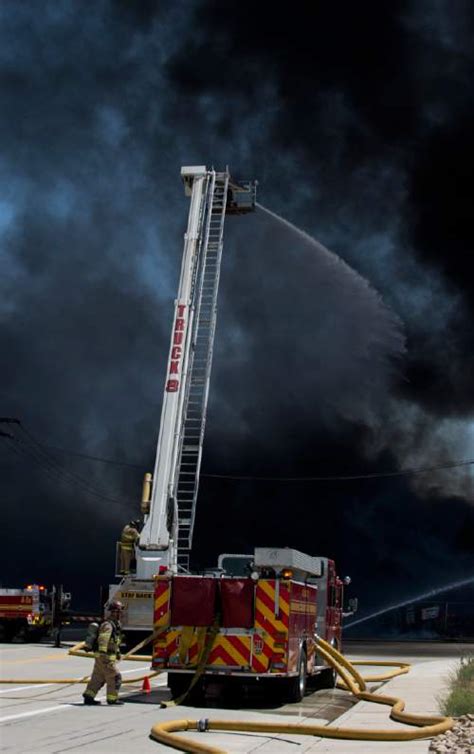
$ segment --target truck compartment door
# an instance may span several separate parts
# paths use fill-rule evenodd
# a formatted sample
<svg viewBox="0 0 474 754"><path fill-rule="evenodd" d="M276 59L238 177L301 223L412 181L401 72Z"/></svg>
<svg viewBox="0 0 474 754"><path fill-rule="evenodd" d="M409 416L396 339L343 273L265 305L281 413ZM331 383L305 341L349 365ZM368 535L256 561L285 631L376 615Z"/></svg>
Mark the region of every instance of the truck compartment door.
<svg viewBox="0 0 474 754"><path fill-rule="evenodd" d="M171 599L171 626L211 626L215 618L216 588L216 580L211 578L176 576L173 580Z"/></svg>
<svg viewBox="0 0 474 754"><path fill-rule="evenodd" d="M249 579L228 579L224 578L219 581L220 585L222 609L222 626L225 628L252 628L254 624L253 606L254 598L254 583Z"/></svg>

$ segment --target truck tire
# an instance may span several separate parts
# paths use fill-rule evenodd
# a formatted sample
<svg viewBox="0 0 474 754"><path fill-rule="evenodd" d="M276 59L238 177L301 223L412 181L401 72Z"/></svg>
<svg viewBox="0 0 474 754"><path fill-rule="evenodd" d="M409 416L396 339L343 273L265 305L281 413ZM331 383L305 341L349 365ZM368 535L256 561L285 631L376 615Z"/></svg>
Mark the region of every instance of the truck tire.
<svg viewBox="0 0 474 754"><path fill-rule="evenodd" d="M337 671L333 668L328 668L327 670L323 671L322 675L325 675L325 679L322 681L325 682L325 686L322 688L335 688L337 681Z"/></svg>
<svg viewBox="0 0 474 754"><path fill-rule="evenodd" d="M337 680L337 673L334 668L328 666L308 678L308 686L310 686L312 690L328 689L335 688ZM337 650L339 649L337 641L333 638L330 643L333 648ZM316 652L316 663L321 665L325 662L322 657L318 656Z"/></svg>
<svg viewBox="0 0 474 754"><path fill-rule="evenodd" d="M167 683L172 695L172 698L175 699L179 697L188 690L194 676L191 674L185 674L169 672ZM200 678L185 698L183 703L198 706L203 704L205 697L205 690L202 677Z"/></svg>
<svg viewBox="0 0 474 754"><path fill-rule="evenodd" d="M6 621L1 625L2 631L2 641L6 643L12 643L16 630L14 626L11 621Z"/></svg>
<svg viewBox="0 0 474 754"><path fill-rule="evenodd" d="M291 703L299 703L304 697L306 689L307 677L307 660L306 651L302 648L300 655L298 666L298 674L295 678L291 678L288 683L287 692L287 701Z"/></svg>
<svg viewBox="0 0 474 754"><path fill-rule="evenodd" d="M307 685L312 691L335 688L337 679L337 672L332 668L328 667L316 673L308 678Z"/></svg>
<svg viewBox="0 0 474 754"><path fill-rule="evenodd" d="M194 706L206 706L206 686L202 677L197 682L193 687L187 696L184 700L184 704L190 704ZM189 681L186 688L189 688L190 681Z"/></svg>
<svg viewBox="0 0 474 754"><path fill-rule="evenodd" d="M168 677L167 684L170 691L172 695L173 699L177 698L183 694L189 686L193 675L168 672Z"/></svg>

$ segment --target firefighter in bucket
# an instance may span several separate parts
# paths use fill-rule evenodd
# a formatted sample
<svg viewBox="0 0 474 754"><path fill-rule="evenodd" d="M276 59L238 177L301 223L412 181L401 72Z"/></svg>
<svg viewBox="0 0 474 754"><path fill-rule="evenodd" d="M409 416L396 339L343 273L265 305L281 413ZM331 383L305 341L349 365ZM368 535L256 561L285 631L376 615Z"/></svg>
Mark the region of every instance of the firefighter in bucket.
<svg viewBox="0 0 474 754"><path fill-rule="evenodd" d="M121 684L122 678L117 666L117 661L121 659L120 651L121 633L121 625L120 620L123 609L122 602L114 601L107 606L109 615L98 627L96 639L93 646L95 661L92 674L83 696L85 705L97 705L101 703L95 699L97 693L106 683L106 699L108 705L120 705L124 703L118 699L118 694Z"/></svg>
<svg viewBox="0 0 474 754"><path fill-rule="evenodd" d="M120 542L120 574L125 575L129 574L131 569L131 564L134 557L135 546L140 536L141 524L140 520L133 520L126 524L122 530Z"/></svg>

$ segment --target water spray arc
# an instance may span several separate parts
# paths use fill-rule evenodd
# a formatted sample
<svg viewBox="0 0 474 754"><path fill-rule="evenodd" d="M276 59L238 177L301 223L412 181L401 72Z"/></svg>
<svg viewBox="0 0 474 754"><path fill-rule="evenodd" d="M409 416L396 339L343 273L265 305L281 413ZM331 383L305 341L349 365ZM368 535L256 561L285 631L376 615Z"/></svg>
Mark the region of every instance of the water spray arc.
<svg viewBox="0 0 474 754"><path fill-rule="evenodd" d="M411 598L379 610L372 613L367 616L359 618L345 625L345 630L377 617L391 611L434 596L447 591L474 583L474 577L470 577L470 578L457 581L432 590L430 590L414 598Z"/></svg>
<svg viewBox="0 0 474 754"><path fill-rule="evenodd" d="M346 367L358 360L364 361L370 352L370 367L373 374L375 364L386 363L397 359L405 352L405 339L401 321L363 275L356 271L337 254L327 248L306 231L256 201L255 207L314 253L305 259L313 265L307 268L308 278L301 283L310 285L307 292L311 291L319 301L323 311L330 311L335 323L330 322L325 329L330 337L340 337L340 331L353 340L337 342L341 349L354 348L354 340L359 342L359 350L348 353L345 362ZM290 254L294 243L288 242L287 247ZM312 310L311 316L318 315ZM297 255L301 259L300 248Z"/></svg>
<svg viewBox="0 0 474 754"><path fill-rule="evenodd" d="M327 249L313 237L305 231L258 202L256 202L256 207L281 224L291 231L295 233L303 240L319 251L319 252L328 256L334 262L342 265L354 275L356 274L344 261Z"/></svg>

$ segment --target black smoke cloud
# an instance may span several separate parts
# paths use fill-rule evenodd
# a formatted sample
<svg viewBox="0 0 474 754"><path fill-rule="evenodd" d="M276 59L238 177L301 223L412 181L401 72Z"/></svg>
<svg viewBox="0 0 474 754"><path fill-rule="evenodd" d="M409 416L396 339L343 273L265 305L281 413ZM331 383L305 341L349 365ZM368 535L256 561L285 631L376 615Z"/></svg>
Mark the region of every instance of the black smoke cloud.
<svg viewBox="0 0 474 754"><path fill-rule="evenodd" d="M0 226L2 230L2 413L19 416L42 442L152 466L171 320L187 207L177 175L181 164L229 165L242 178L259 178L260 201L318 238L372 283L395 313L393 317L358 277L348 286L321 263L312 247L258 212L253 218L235 218L227 223L216 350L203 471L272 476L306 476L391 470L398 464L411 466L469 456L472 400L472 290L469 217L472 167L472 8L462 1L452 14L447 3L307 4L291 14L263 4L202 2L98 2L86 15L78 2L45 2L40 15L34 2L3 4L0 56L2 90ZM470 476L449 473L400 480L335 484L226 482L203 477L195 541L195 562L208 564L220 550L242 550L270 542L331 554L359 581L359 593L368 599L399 590L416 569L420 588L471 567L472 513L467 504ZM65 465L118 502L99 500L66 482L56 483L34 465L25 445L2 449L4 506L12 539L23 537L22 552L6 548L2 579L7 584L38 578L68 582L86 597L91 585L110 579L115 537L124 518L134 513L141 473L57 455ZM39 530L51 541L47 560L34 547ZM404 321L408 351L400 364L401 339L396 316ZM367 574L363 552L381 579L377 584ZM224 510L226 523L217 539L215 523ZM359 298L367 290L366 309Z"/></svg>

